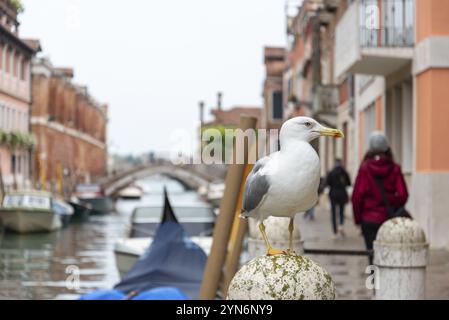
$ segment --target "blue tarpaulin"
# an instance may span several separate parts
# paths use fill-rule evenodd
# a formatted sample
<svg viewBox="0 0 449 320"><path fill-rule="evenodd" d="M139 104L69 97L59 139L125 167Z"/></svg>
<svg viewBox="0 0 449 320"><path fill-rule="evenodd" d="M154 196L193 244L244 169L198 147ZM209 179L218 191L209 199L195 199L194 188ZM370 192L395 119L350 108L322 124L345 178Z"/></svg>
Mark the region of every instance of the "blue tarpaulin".
<svg viewBox="0 0 449 320"><path fill-rule="evenodd" d="M189 299L184 293L177 288L169 287L160 287L147 291L143 292L132 297L131 300L185 300ZM79 300L122 300L127 299L127 295L122 292L118 290L110 289L112 290L98 290L80 297Z"/></svg>
<svg viewBox="0 0 449 320"><path fill-rule="evenodd" d="M198 298L200 286L202 279L207 257L203 250L188 237L181 225L176 222L168 221L161 224L151 245L143 255L139 259L129 272L125 275L120 283L114 288L127 294L133 291L143 292L155 288L168 286L177 288L186 294L189 298L194 299Z"/></svg>
<svg viewBox="0 0 449 320"><path fill-rule="evenodd" d="M80 300L118 300L127 298L132 300L197 299L199 292L207 257L204 251L188 237L184 229L178 222L169 202L166 190L164 190L165 203L161 221L153 241L129 272L123 276L122 280L111 290L100 290L81 296Z"/></svg>

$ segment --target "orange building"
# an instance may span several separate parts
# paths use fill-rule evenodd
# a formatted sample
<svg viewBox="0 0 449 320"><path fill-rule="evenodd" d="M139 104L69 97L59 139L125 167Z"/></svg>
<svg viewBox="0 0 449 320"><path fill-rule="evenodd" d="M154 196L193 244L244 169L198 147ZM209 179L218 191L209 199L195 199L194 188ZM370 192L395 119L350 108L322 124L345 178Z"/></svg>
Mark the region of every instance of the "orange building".
<svg viewBox="0 0 449 320"><path fill-rule="evenodd" d="M73 84L73 70L69 68L54 68L48 60L42 58L38 58L33 61L32 69L33 79L32 97L32 130L37 139L37 146L34 158L34 169L35 179L40 185L58 192L69 194L75 183L92 181L106 174L107 151L106 138L107 116L108 106L95 101L86 87Z"/></svg>
<svg viewBox="0 0 449 320"><path fill-rule="evenodd" d="M320 140L317 147L322 163L322 174L329 170L336 157L341 158L353 178L356 174L362 158L367 148L369 135L374 130L384 131L388 137L396 160L401 166L406 178L410 193L409 209L427 232L432 247L449 247L449 215L447 209L449 202L443 195L449 188L449 151L444 145L444 137L449 135L449 127L446 123L449 118L447 103L449 99L449 0L304 0L293 16L287 16L287 42L285 66L282 75L284 120L294 116L303 115L311 116L326 124L343 129L346 139L337 140Z"/></svg>
<svg viewBox="0 0 449 320"><path fill-rule="evenodd" d="M334 71L335 81L344 81L348 75L355 75L355 117L354 122L355 140L355 152L349 156L354 157L354 166L357 167L366 149L369 133L375 129L384 131L389 138L396 159L401 165L406 177L411 197L408 206L414 217L419 221L426 232L432 247L449 248L449 215L447 211L449 200L444 195L449 188L449 149L445 147L444 140L449 134L449 127L447 123L449 116L448 102L449 98L449 1L445 0L362 0L349 2L340 0L335 23Z"/></svg>

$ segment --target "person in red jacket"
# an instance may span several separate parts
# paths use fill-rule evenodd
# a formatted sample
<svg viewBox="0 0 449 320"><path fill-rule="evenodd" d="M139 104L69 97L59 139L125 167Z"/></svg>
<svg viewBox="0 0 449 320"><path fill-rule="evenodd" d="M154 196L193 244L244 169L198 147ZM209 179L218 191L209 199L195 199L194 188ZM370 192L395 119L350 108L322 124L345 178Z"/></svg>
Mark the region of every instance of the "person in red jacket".
<svg viewBox="0 0 449 320"><path fill-rule="evenodd" d="M376 177L380 177L383 183L386 195L389 202L392 207L399 207L404 206L408 198L408 194L407 187L400 166L393 161L393 155L386 136L381 132L376 131L371 134L369 141L369 148L360 167L354 186L352 197L352 201L355 225L361 225L361 227L367 249L371 250L379 228L388 218L387 209L382 198L381 190L376 182Z"/></svg>

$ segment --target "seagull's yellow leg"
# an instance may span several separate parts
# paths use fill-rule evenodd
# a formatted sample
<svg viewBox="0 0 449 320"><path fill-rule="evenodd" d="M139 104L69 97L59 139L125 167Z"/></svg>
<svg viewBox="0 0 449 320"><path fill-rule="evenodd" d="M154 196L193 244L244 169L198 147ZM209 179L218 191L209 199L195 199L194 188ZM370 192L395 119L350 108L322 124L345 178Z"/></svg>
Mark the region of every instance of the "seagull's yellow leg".
<svg viewBox="0 0 449 320"><path fill-rule="evenodd" d="M267 248L267 255L270 256L280 254L286 254L286 252L282 250L277 249L273 249L270 244L267 236L265 230L265 226L262 221L259 224L259 228L261 232Z"/></svg>
<svg viewBox="0 0 449 320"><path fill-rule="evenodd" d="M289 234L289 246L288 253L291 254L295 254L294 250L293 249L293 239L294 221L294 217L292 217L291 219L290 217L289 228L288 226Z"/></svg>

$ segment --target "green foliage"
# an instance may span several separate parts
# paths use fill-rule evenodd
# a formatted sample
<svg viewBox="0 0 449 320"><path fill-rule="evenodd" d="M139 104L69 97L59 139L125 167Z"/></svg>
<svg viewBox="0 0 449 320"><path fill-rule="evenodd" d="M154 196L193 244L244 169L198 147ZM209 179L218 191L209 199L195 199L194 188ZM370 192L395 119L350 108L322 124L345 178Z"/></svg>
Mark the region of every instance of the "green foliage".
<svg viewBox="0 0 449 320"><path fill-rule="evenodd" d="M12 148L14 148L33 149L36 145L36 139L34 135L32 134L20 132L17 131L7 132L0 130L0 145L6 145Z"/></svg>
<svg viewBox="0 0 449 320"><path fill-rule="evenodd" d="M19 0L9 0L11 6L12 6L16 9L18 13L22 13L24 11L24 7L21 1Z"/></svg>

